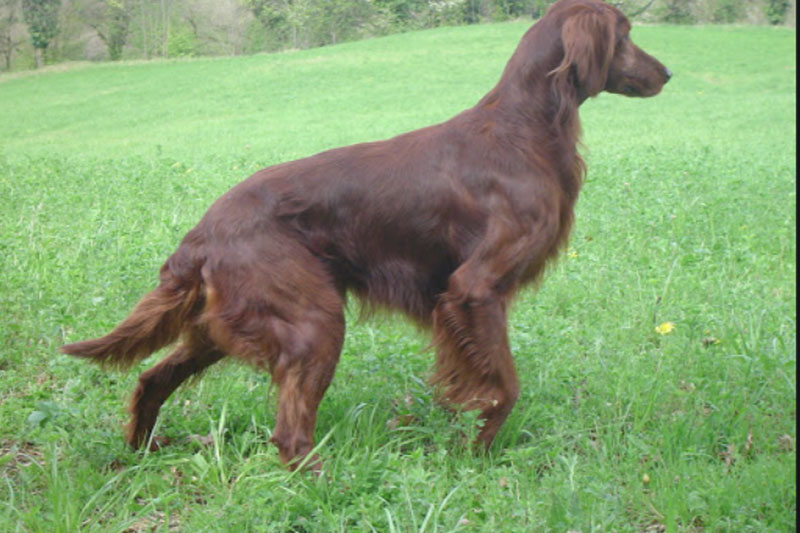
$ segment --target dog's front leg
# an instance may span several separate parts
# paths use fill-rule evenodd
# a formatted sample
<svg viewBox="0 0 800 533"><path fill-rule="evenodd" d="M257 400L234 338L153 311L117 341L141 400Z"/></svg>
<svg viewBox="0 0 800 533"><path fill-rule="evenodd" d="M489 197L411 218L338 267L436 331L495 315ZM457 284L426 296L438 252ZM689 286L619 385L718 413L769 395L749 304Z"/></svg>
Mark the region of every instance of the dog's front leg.
<svg viewBox="0 0 800 533"><path fill-rule="evenodd" d="M435 384L442 387L443 400L466 410L480 409L480 418L484 421L477 439L488 447L510 412L518 396L519 386L507 338L505 300L501 298L476 299L470 296L463 298L453 298L453 293L446 293L441 298L434 312L434 328L436 337L437 365L433 380Z"/></svg>
<svg viewBox="0 0 800 533"><path fill-rule="evenodd" d="M547 205L536 205L536 195L527 195L534 200L528 208L520 210L519 202L512 203L507 195L497 194L485 199L490 215L484 236L468 258L449 278L447 290L441 295L433 312L434 342L437 349L437 367L432 382L442 387L444 400L466 409L479 409L484 424L477 438L488 446L509 414L519 394L519 385L508 341L506 313L510 297L523 281L535 278L556 248L560 237L558 211Z"/></svg>

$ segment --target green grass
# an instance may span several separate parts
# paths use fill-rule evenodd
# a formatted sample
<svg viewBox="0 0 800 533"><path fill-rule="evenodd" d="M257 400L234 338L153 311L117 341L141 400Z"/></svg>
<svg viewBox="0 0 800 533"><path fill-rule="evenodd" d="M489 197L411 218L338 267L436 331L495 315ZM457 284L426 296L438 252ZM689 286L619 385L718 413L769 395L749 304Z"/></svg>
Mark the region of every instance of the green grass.
<svg viewBox="0 0 800 533"><path fill-rule="evenodd" d="M108 373L57 353L60 343L102 334L125 316L140 295L154 286L161 263L217 196L258 168L342 144L382 138L448 118L473 103L493 85L527 23L511 23L429 31L299 52L234 58L77 66L61 70L0 78L0 507L0 531L645 531L790 531L795 529L796 347L796 83L795 30L749 27L639 27L633 38L676 73L661 95L644 101L603 94L582 106L588 172L568 253L552 267L540 290L522 293L510 318L510 334L523 389L520 400L489 454L475 454L463 445L471 417L452 418L435 406L425 380L431 361L426 338L395 316L360 323L351 318L342 360L320 412L316 435L327 470L322 480L284 470L268 440L275 417L268 376L234 364L215 367L200 381L177 392L164 407L158 430L176 443L156 454L135 455L121 443L125 404L137 374ZM390 429L386 423L399 414L418 415L411 425ZM662 336L654 328L667 321L675 330ZM186 437L212 435L210 446Z"/></svg>

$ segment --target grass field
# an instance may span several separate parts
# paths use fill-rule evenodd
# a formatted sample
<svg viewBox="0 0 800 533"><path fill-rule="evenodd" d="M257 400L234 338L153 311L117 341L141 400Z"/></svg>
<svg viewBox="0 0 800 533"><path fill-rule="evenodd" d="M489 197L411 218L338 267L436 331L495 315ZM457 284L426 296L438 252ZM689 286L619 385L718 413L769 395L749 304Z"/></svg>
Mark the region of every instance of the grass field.
<svg viewBox="0 0 800 533"><path fill-rule="evenodd" d="M327 466L323 479L285 471L268 441L275 417L268 376L237 365L221 365L167 401L157 431L175 442L158 453L137 455L122 444L125 403L138 373L108 373L57 353L59 344L102 334L122 319L142 294L154 286L161 263L217 196L258 168L339 145L385 137L445 119L473 103L493 86L527 22L433 30L299 52L232 58L73 66L0 80L0 531L583 531L794 531L796 516L796 148L795 30L751 27L640 27L632 37L676 73L660 96L642 101L604 94L582 106L587 175L568 252L550 270L541 289L521 295L510 318L510 336L522 385L522 397L488 455L471 452L462 435L472 432L470 415L453 418L435 406L425 382L432 356L423 350L429 339L395 316L359 323L353 308L342 361L320 411L316 437ZM418 416L410 425L390 428L387 422L405 413Z"/></svg>

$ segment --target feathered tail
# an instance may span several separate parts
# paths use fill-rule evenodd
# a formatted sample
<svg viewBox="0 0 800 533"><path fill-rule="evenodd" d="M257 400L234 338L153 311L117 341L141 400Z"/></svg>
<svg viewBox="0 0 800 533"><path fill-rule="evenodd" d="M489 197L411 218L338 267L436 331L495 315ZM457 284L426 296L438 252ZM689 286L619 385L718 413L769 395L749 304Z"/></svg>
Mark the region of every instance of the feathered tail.
<svg viewBox="0 0 800 533"><path fill-rule="evenodd" d="M200 289L197 283L189 287L181 286L173 280L163 280L160 285L141 299L128 317L111 332L103 337L62 346L60 350L65 354L92 359L104 366L127 368L177 339L186 322L195 311Z"/></svg>

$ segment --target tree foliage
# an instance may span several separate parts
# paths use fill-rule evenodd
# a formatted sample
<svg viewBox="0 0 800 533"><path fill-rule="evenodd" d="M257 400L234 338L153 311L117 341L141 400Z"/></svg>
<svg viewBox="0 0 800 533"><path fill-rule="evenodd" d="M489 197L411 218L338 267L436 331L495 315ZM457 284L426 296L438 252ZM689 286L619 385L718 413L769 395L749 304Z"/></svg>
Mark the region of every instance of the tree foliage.
<svg viewBox="0 0 800 533"><path fill-rule="evenodd" d="M785 21L788 12L793 3L789 0L767 0L765 10L766 16L769 23L774 25L781 24Z"/></svg>
<svg viewBox="0 0 800 533"><path fill-rule="evenodd" d="M0 53L3 57L6 70L11 70L12 57L26 39L24 33L20 19L20 10L19 0L0 0Z"/></svg>
<svg viewBox="0 0 800 533"><path fill-rule="evenodd" d="M37 66L41 66L43 51L47 49L49 45L56 35L58 30L59 10L61 6L61 0L22 0L23 17L28 26L28 30L33 46L37 52Z"/></svg>
<svg viewBox="0 0 800 533"><path fill-rule="evenodd" d="M525 18L532 19L542 17L554 0L0 0L0 53L5 59L5 68L10 70L13 56L26 57L28 66L34 55L39 65L46 50L49 60L142 58L253 53L313 47L398 32L447 25L469 24ZM679 24L749 22L794 25L796 0L607 0L632 18L655 23L663 22ZM24 46L20 40L26 37L32 44Z"/></svg>
<svg viewBox="0 0 800 533"><path fill-rule="evenodd" d="M110 60L119 60L122 56L123 49L127 42L132 14L132 3L125 0L92 0L79 5L79 11L88 26L92 28L107 47Z"/></svg>

